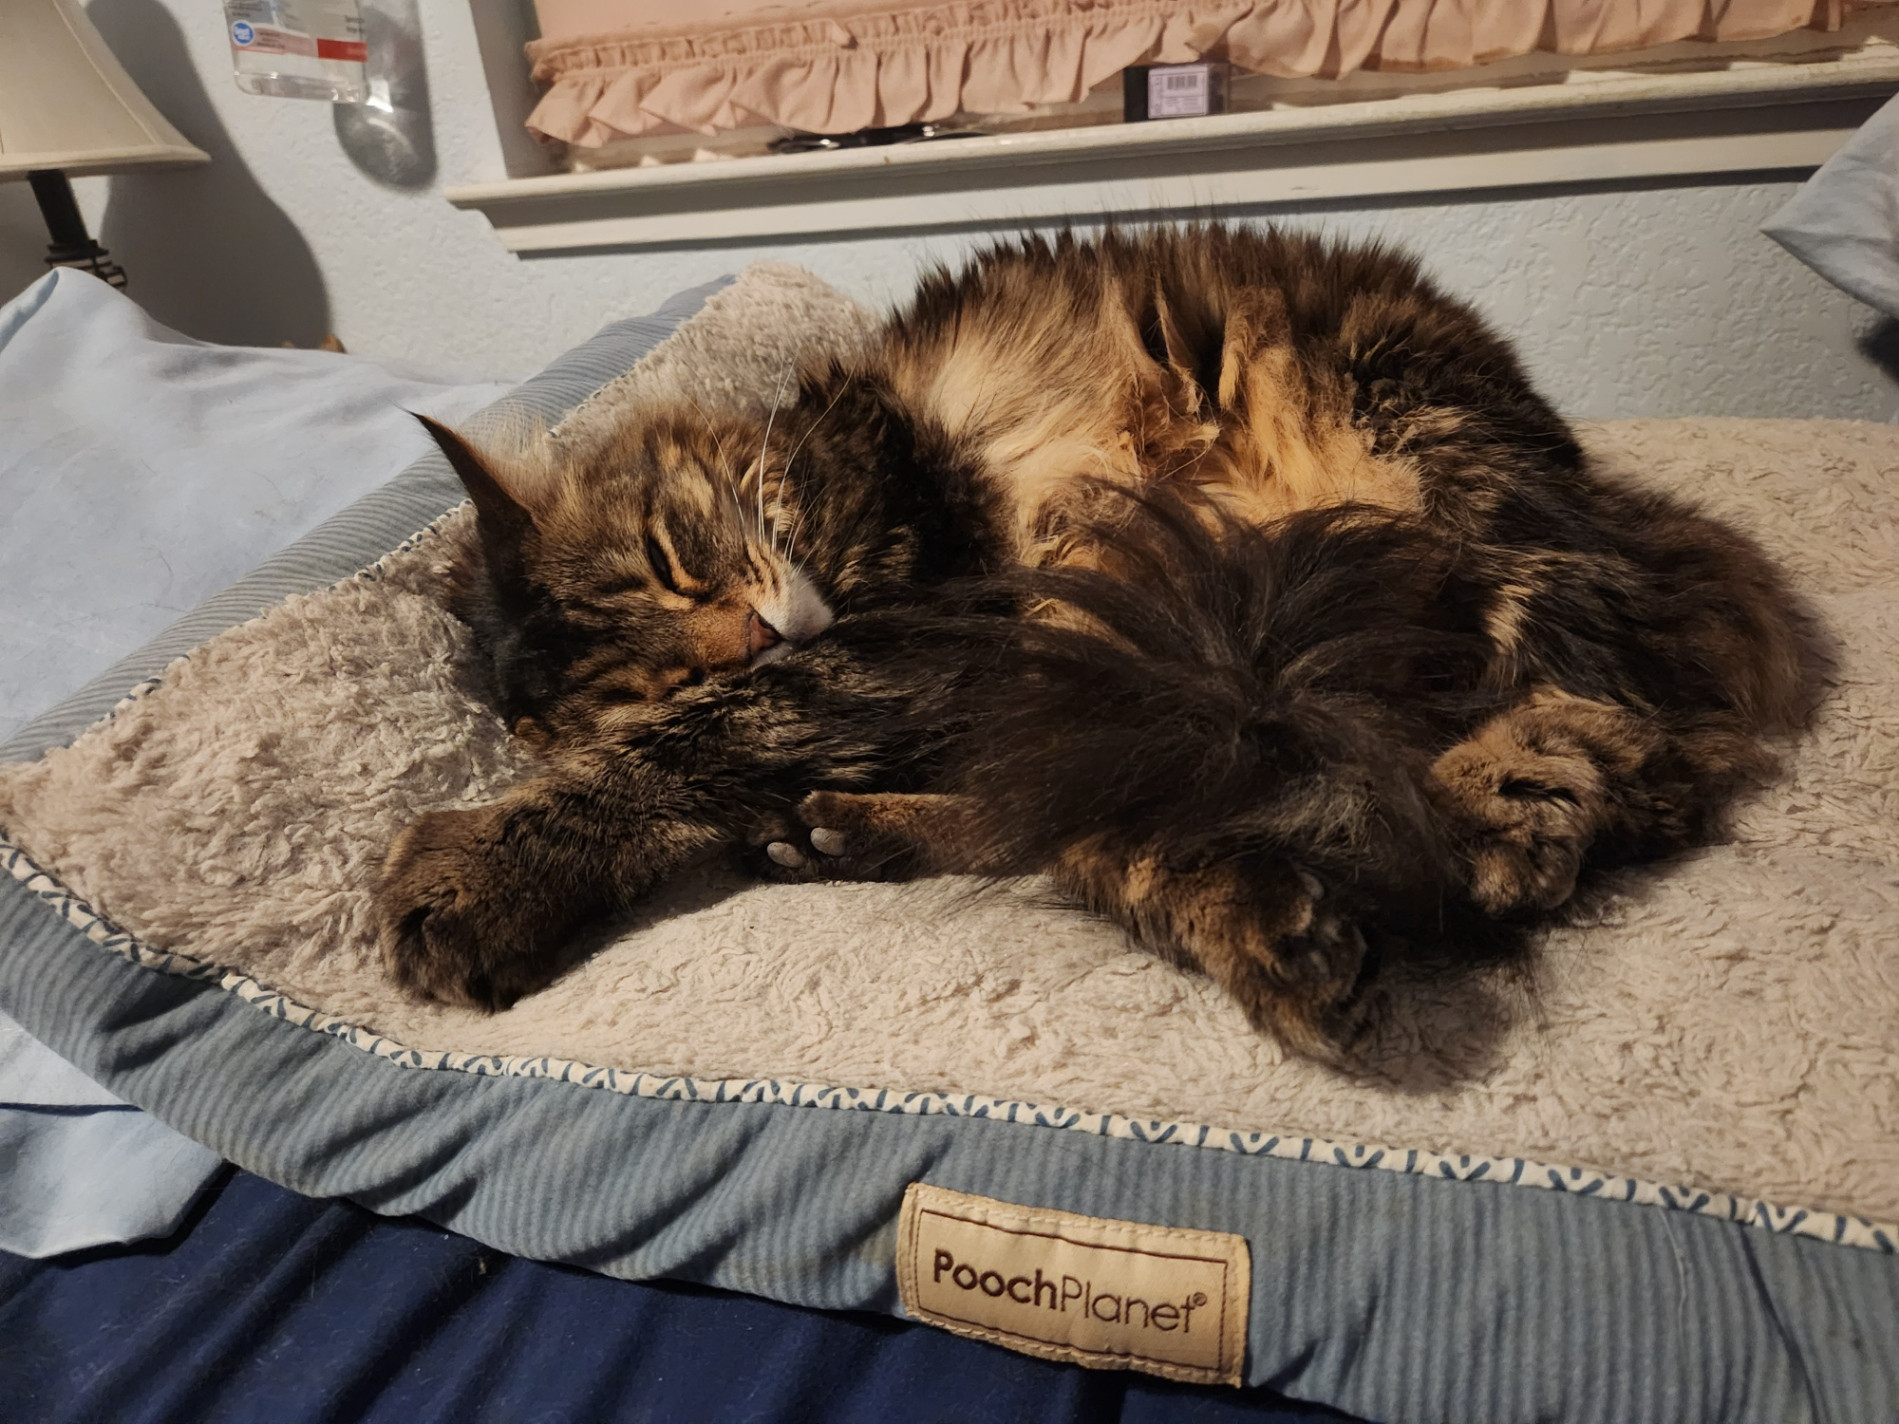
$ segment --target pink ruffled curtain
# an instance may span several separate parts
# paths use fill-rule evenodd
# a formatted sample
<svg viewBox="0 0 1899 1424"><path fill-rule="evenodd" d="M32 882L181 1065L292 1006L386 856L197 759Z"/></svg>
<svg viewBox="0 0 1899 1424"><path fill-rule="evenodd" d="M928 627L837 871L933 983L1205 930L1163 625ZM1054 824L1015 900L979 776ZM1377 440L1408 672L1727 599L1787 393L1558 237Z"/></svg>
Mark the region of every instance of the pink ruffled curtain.
<svg viewBox="0 0 1899 1424"><path fill-rule="evenodd" d="M1360 69L1417 71L1461 68L1537 50L1576 55L1642 48L1683 40L1759 40L1806 27L1833 29L1864 0L962 0L916 7L875 0L536 0L543 36L528 47L536 79L551 86L528 121L534 132L585 147L657 132L714 132L761 123L824 134L942 119L958 113L1016 113L1040 104L1077 101L1103 80L1131 64L1221 58L1252 71L1287 77L1335 77Z"/></svg>

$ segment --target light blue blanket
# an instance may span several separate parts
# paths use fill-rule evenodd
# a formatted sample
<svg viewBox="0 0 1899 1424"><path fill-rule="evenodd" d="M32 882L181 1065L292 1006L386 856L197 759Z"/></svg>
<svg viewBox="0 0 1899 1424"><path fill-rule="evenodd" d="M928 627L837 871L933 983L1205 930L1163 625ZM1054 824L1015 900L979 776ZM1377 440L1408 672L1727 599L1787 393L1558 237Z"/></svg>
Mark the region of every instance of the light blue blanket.
<svg viewBox="0 0 1899 1424"><path fill-rule="evenodd" d="M429 445L408 410L457 421L500 396L506 384L451 386L358 358L322 352L221 347L190 340L155 323L132 301L91 276L63 269L50 273L0 310L0 595L0 741L265 558L399 472ZM104 1091L0 1013L0 1249L35 1257L168 1232L218 1165L220 1158Z"/></svg>

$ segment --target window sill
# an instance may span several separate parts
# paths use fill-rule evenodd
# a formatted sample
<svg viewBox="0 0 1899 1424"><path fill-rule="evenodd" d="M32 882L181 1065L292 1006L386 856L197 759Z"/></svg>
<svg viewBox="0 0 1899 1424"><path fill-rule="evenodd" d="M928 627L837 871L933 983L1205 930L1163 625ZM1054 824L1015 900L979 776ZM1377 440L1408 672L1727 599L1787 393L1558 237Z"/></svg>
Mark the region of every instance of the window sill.
<svg viewBox="0 0 1899 1424"><path fill-rule="evenodd" d="M449 202L485 214L510 251L535 252L729 242L848 232L881 232L1183 210L1210 216L1231 208L1375 196L1649 179L1744 171L1805 170L1824 162L1879 103L1899 89L1899 47L1884 45L1821 62L1752 63L1688 73L1591 73L1572 82L1453 91L1193 119L1017 133L905 146L723 160L514 179L449 188Z"/></svg>

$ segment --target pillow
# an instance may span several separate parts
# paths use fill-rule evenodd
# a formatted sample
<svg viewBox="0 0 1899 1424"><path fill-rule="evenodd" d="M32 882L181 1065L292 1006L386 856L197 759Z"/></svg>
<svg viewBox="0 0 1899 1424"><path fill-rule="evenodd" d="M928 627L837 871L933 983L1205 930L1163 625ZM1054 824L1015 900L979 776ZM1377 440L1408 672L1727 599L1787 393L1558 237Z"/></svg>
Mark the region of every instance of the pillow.
<svg viewBox="0 0 1899 1424"><path fill-rule="evenodd" d="M1201 1381L1250 1382L1382 1419L1891 1417L1899 1407L1899 1364L1853 1342L1880 1339L1899 1309L1899 1129L1892 872L1899 541L1879 498L1899 460L1899 435L1882 427L1712 421L1637 423L1588 431L1596 459L1692 493L1756 530L1845 637L1840 689L1781 784L1745 812L1736 843L1615 881L1586 917L1547 936L1534 984L1493 983L1480 1001L1419 991L1389 1017L1371 1076L1351 1080L1283 1054L1212 990L1023 886L752 886L715 871L669 888L629 932L548 991L490 1018L405 1001L383 979L367 937L365 884L393 829L421 807L489 794L523 769L500 726L471 694L468 635L441 607L440 568L467 523L437 458L405 475L413 503L374 510L321 544L326 567L375 562L326 589L268 574L256 587L294 595L207 641L70 745L0 772L9 884L0 884L0 1003L111 1087L239 1163L298 1190L426 1216L502 1249L631 1277L668 1275L809 1305L894 1311L1038 1354ZM709 399L768 400L793 347L855 340L865 318L784 269L752 270L550 435L580 441L624 403L670 385Z"/></svg>
<svg viewBox="0 0 1899 1424"><path fill-rule="evenodd" d="M329 352L235 348L196 341L161 326L125 296L83 271L57 268L0 310L0 382L9 414L0 428L0 590L9 612L0 632L0 742L14 735L26 721L281 547L392 477L429 446L408 410L456 422L503 395L512 383L451 384Z"/></svg>
<svg viewBox="0 0 1899 1424"><path fill-rule="evenodd" d="M1762 231L1835 286L1890 318L1899 317L1899 164L1899 99L1879 109L1764 225Z"/></svg>

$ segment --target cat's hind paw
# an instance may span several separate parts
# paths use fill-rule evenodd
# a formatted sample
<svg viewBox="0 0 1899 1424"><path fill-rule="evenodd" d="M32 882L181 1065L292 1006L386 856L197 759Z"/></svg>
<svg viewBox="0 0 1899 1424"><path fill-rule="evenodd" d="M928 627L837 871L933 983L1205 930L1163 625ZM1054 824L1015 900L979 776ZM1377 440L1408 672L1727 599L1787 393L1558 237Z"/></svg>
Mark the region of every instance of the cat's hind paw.
<svg viewBox="0 0 1899 1424"><path fill-rule="evenodd" d="M1310 1059L1343 1067L1361 1031L1362 987L1368 971L1369 949L1363 930L1313 874L1293 866L1248 858L1214 869L1225 882L1202 902L1216 904L1217 940L1203 939L1199 947L1209 969L1254 1025Z"/></svg>
<svg viewBox="0 0 1899 1424"><path fill-rule="evenodd" d="M1547 911L1565 903L1573 894L1602 816L1601 776L1583 756L1545 756L1519 747L1500 748L1475 741L1454 748L1439 759L1434 772L1470 830L1468 847L1470 895L1479 908L1492 915Z"/></svg>
<svg viewBox="0 0 1899 1424"><path fill-rule="evenodd" d="M1074 847L1057 868L1057 877L1092 907L1112 915L1133 931L1137 940L1172 961L1201 970L1223 988L1254 1026L1305 1057L1344 1066L1362 1029L1363 989L1371 961L1366 939L1353 916L1314 874L1273 853L1246 853L1193 868L1180 868L1146 856L1126 857L1105 846Z"/></svg>

